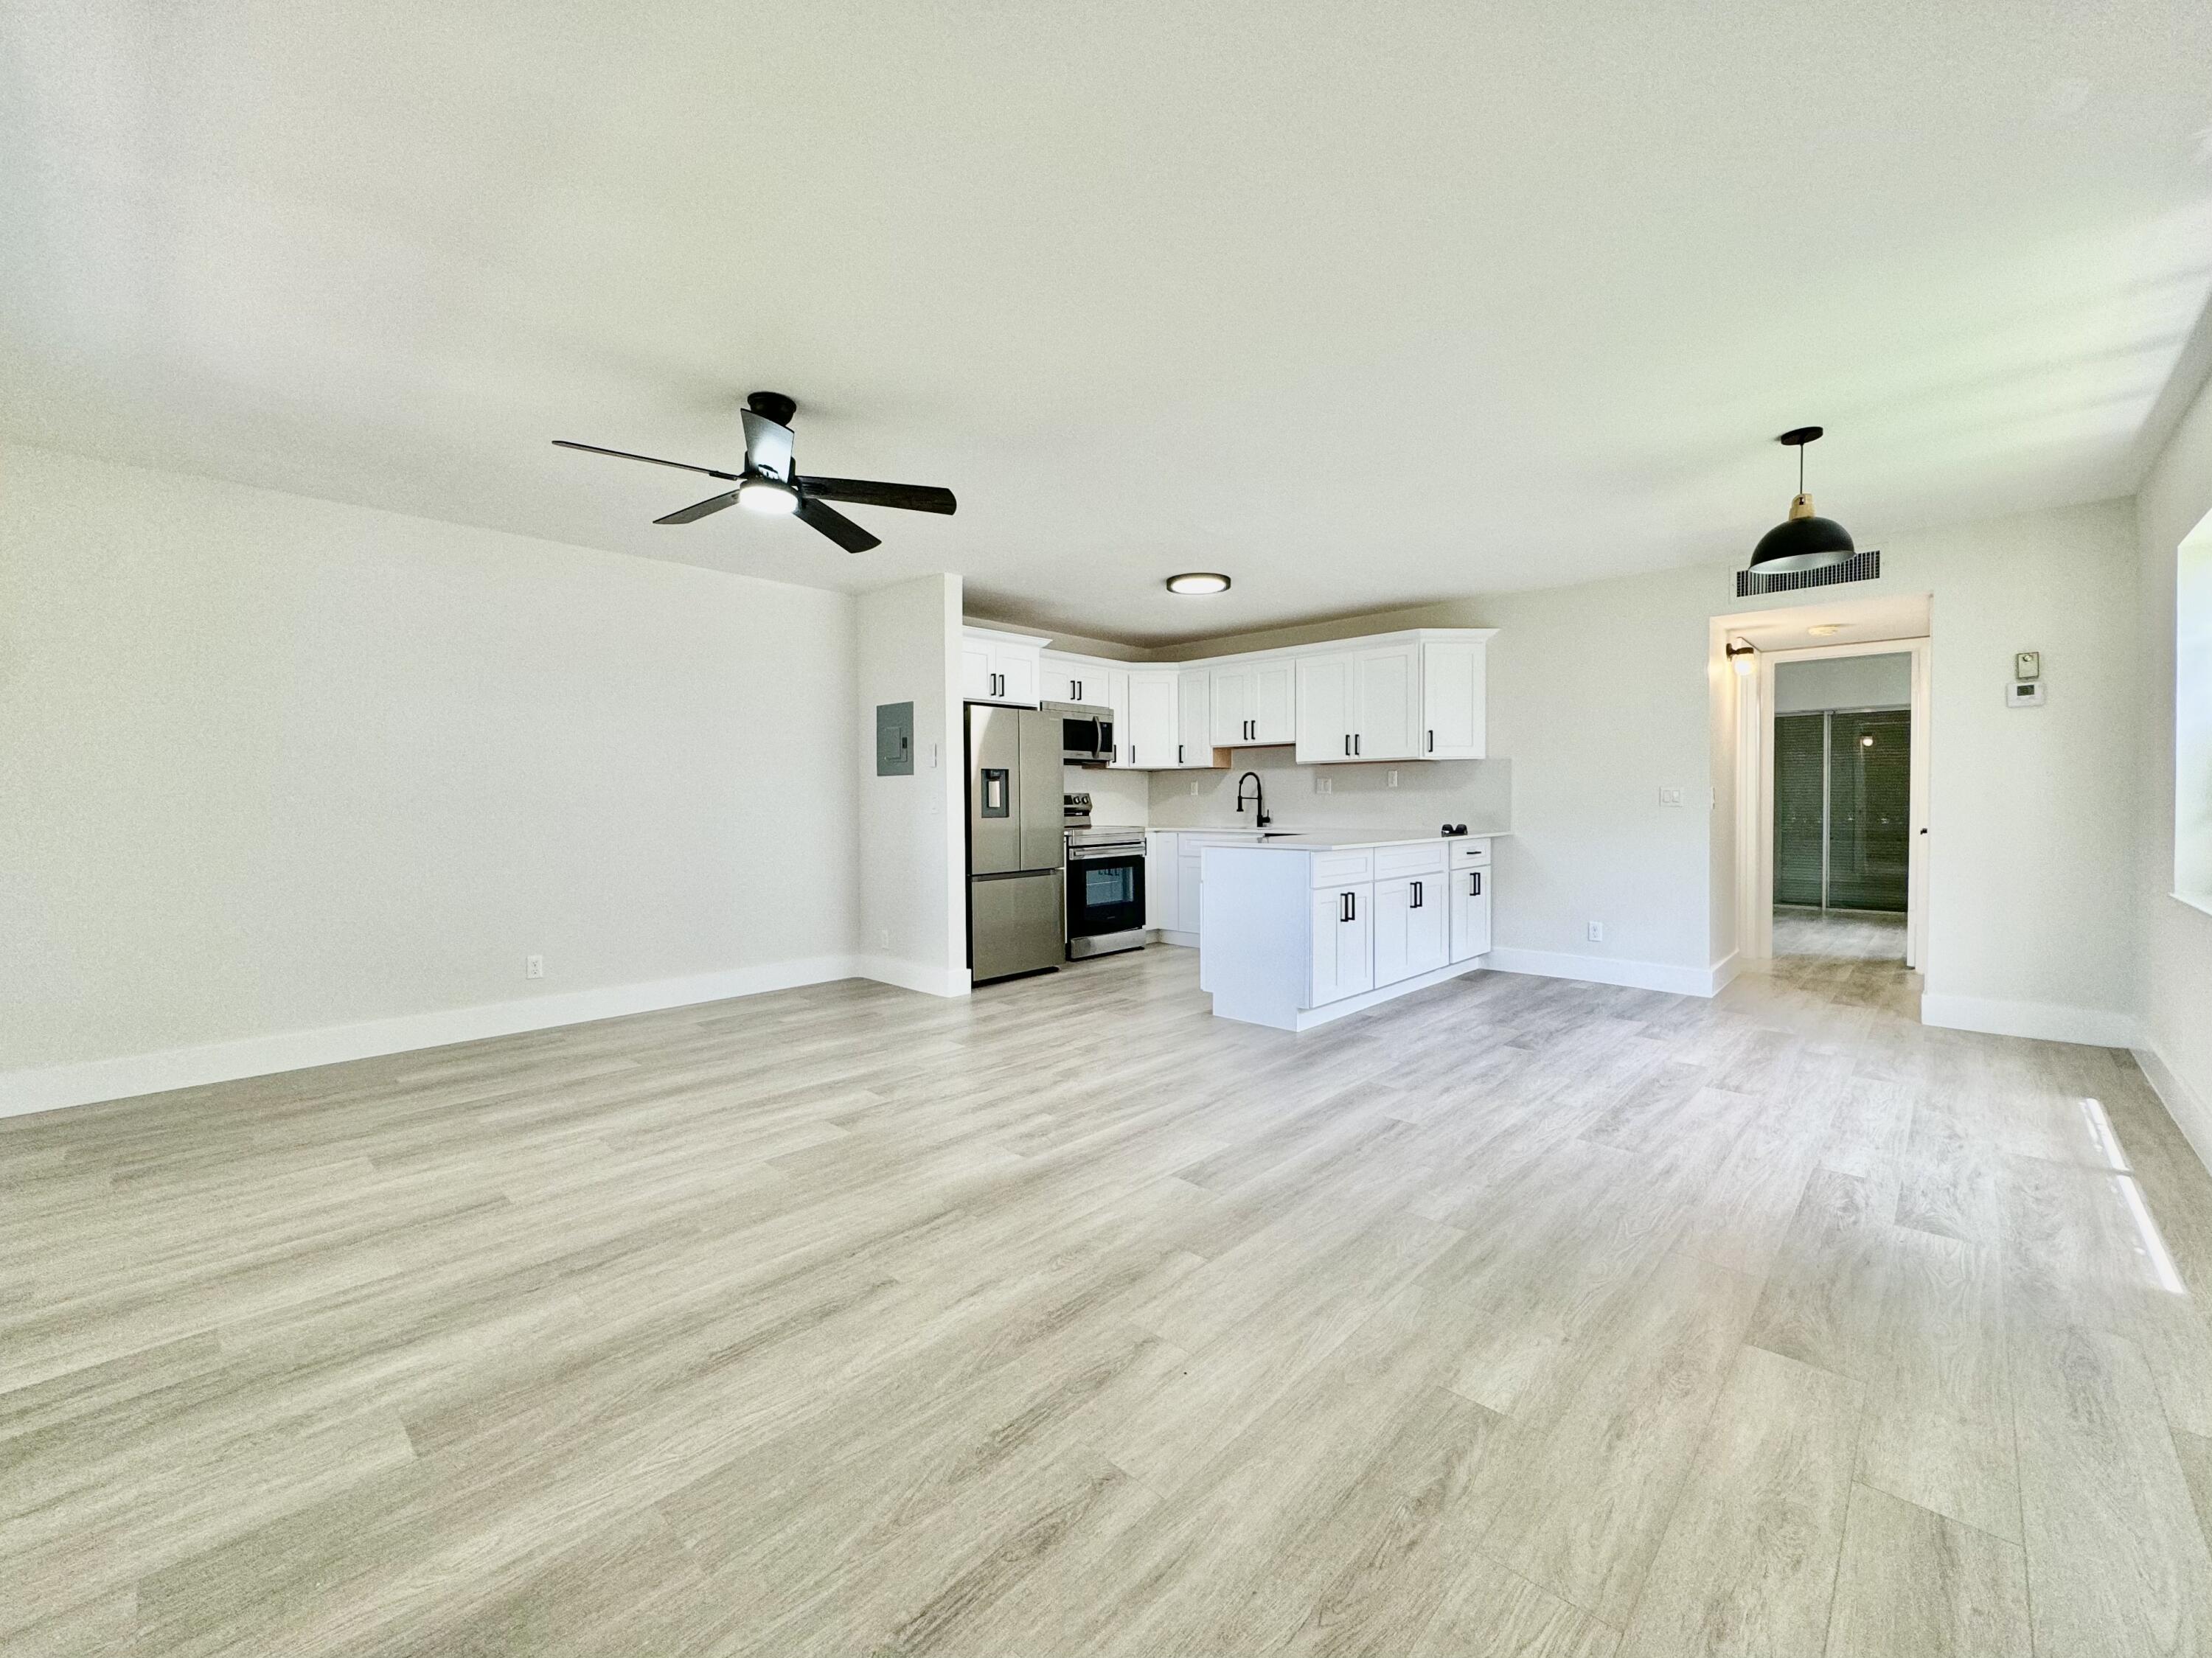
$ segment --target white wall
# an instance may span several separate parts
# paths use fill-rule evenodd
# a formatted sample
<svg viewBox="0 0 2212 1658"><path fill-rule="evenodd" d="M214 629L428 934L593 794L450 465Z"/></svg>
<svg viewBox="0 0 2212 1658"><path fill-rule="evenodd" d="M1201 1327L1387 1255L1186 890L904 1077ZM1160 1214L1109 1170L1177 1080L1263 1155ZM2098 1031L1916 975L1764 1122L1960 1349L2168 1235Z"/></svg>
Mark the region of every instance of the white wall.
<svg viewBox="0 0 2212 1658"><path fill-rule="evenodd" d="M2139 723L2133 505L2120 501L1881 537L1886 575L1849 590L1863 596L1934 595L1929 1016L1940 1022L2075 1040L2124 1042L2133 1026L2135 756L2117 737ZM1566 587L1509 593L1184 646L1162 655L1202 656L1420 626L1497 626L1490 648L1490 749L1511 762L1512 835L1498 848L1495 923L1499 964L1680 990L1709 988L1725 975L1734 947L1733 805L1726 780L1733 751L1735 689L1725 681L1714 618L1782 606L1779 596L1735 599L1730 562ZM2051 701L2040 711L2008 708L2002 695L2014 651L2040 649ZM1153 824L1170 824L1175 783L1155 780ZM1661 807L1660 789L1682 787L1683 808ZM1807 593L1806 603L1832 604L1843 594L1832 588ZM1601 943L1586 938L1589 921L1606 926Z"/></svg>
<svg viewBox="0 0 2212 1658"><path fill-rule="evenodd" d="M1092 795L1092 823L1097 826L1146 826L1150 821L1151 774L1139 771L1104 769L1070 766L1063 768L1063 793L1085 792Z"/></svg>
<svg viewBox="0 0 2212 1658"><path fill-rule="evenodd" d="M939 995L962 995L969 988L966 949L964 713L958 684L962 582L957 575L932 574L863 593L858 602L858 764L860 792L860 931L864 969L870 976ZM917 752L911 776L875 775L874 720L878 704L913 702Z"/></svg>
<svg viewBox="0 0 2212 1658"><path fill-rule="evenodd" d="M31 1108L723 995L848 973L854 941L854 601L836 594L41 451L5 446L0 462L0 1108ZM527 953L545 957L544 980L524 979Z"/></svg>
<svg viewBox="0 0 2212 1658"><path fill-rule="evenodd" d="M2172 1111L2207 1163L2212 1163L2212 916L2173 897L2176 556L2179 542L2212 511L2212 386L2202 390L2154 464L2138 495L2138 614L2131 643L2142 665L2136 720L2141 787L2132 832L2140 848L2134 896L2138 921L2135 985L2142 1017L2140 1056Z"/></svg>
<svg viewBox="0 0 2212 1658"><path fill-rule="evenodd" d="M1839 709L1905 708L1911 706L1911 658L1908 653L1778 662L1775 666L1775 701L1777 714Z"/></svg>

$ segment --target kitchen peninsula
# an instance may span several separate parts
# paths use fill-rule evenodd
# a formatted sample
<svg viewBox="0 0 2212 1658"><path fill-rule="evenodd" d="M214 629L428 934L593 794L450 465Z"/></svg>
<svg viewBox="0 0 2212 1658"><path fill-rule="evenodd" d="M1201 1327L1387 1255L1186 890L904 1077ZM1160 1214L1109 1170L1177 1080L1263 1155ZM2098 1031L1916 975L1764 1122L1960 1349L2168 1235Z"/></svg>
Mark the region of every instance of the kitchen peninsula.
<svg viewBox="0 0 2212 1658"><path fill-rule="evenodd" d="M1216 1016L1295 1031L1303 1030L1477 969L1491 948L1491 835L1376 840L1318 835L1286 834L1201 848L1200 987L1212 993Z"/></svg>

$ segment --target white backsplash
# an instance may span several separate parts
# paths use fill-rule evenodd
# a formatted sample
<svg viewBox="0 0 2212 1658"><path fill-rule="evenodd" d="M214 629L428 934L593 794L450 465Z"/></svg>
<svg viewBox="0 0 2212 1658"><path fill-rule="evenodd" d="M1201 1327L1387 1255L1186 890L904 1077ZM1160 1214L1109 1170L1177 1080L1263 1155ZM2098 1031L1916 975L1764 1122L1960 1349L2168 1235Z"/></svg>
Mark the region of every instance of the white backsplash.
<svg viewBox="0 0 2212 1658"><path fill-rule="evenodd" d="M1434 834L1444 822L1468 823L1472 833L1504 832L1511 823L1511 762L1506 759L1300 766L1287 747L1238 750L1231 769L1150 773L1149 826L1156 829L1239 827L1254 822L1249 805L1240 818L1235 805L1237 780L1247 769L1259 774L1273 824L1289 829L1355 829L1392 834ZM1101 807L1094 807L1094 819L1104 823ZM1089 774L1127 777L1133 774Z"/></svg>
<svg viewBox="0 0 2212 1658"><path fill-rule="evenodd" d="M1150 774L1136 771L1085 768L1072 766L1064 768L1064 793L1088 792L1092 797L1091 822L1097 826L1148 826L1150 822Z"/></svg>

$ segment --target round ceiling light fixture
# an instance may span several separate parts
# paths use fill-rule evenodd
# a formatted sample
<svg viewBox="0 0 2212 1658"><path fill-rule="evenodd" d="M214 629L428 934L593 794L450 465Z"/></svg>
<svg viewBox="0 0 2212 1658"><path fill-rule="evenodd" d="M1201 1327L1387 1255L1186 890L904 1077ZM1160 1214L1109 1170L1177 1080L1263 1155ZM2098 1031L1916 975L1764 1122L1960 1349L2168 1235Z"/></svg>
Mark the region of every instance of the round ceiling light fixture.
<svg viewBox="0 0 2212 1658"><path fill-rule="evenodd" d="M738 487L738 505L760 513L788 515L794 513L799 503L796 491L780 480L764 477L753 477L744 479Z"/></svg>
<svg viewBox="0 0 2212 1658"><path fill-rule="evenodd" d="M1842 624L1831 623L1814 625L1808 628L1808 632L1811 636L1823 637L1831 636L1842 631Z"/></svg>
<svg viewBox="0 0 2212 1658"><path fill-rule="evenodd" d="M1757 544L1749 563L1751 571L1773 574L1818 570L1843 563L1855 556L1856 549L1850 533L1837 521L1814 514L1812 500L1804 489L1804 448L1824 435L1822 427L1808 426L1785 432L1776 441L1798 450L1799 486L1784 521L1766 533Z"/></svg>
<svg viewBox="0 0 2212 1658"><path fill-rule="evenodd" d="M1170 592L1186 595L1218 593L1229 590L1232 584L1228 575L1214 572L1188 572L1176 574L1167 578L1164 585Z"/></svg>

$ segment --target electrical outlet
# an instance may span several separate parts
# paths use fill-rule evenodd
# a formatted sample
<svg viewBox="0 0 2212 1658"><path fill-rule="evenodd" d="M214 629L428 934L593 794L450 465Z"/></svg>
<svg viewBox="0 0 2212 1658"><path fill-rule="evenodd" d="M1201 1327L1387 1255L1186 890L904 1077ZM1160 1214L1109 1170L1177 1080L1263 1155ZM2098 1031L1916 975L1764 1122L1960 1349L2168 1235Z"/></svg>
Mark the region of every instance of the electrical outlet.
<svg viewBox="0 0 2212 1658"><path fill-rule="evenodd" d="M1190 780L1189 788L1190 794L1194 797L1200 793L1200 783L1198 780L1194 779Z"/></svg>
<svg viewBox="0 0 2212 1658"><path fill-rule="evenodd" d="M541 979L544 976L544 956L532 954L526 957L526 977L532 980Z"/></svg>
<svg viewBox="0 0 2212 1658"><path fill-rule="evenodd" d="M1684 805L1684 792L1680 787L1662 786L1659 790L1659 804L1662 807L1680 808Z"/></svg>
<svg viewBox="0 0 2212 1658"><path fill-rule="evenodd" d="M891 942L890 927L880 927L878 932L879 948L889 950Z"/></svg>
<svg viewBox="0 0 2212 1658"><path fill-rule="evenodd" d="M1387 774L1387 787L1394 789L1399 786L1399 771L1395 768L1392 768Z"/></svg>
<svg viewBox="0 0 2212 1658"><path fill-rule="evenodd" d="M1605 938L1605 923L1594 920L1588 923L1587 931L1587 939L1591 942L1603 942Z"/></svg>

